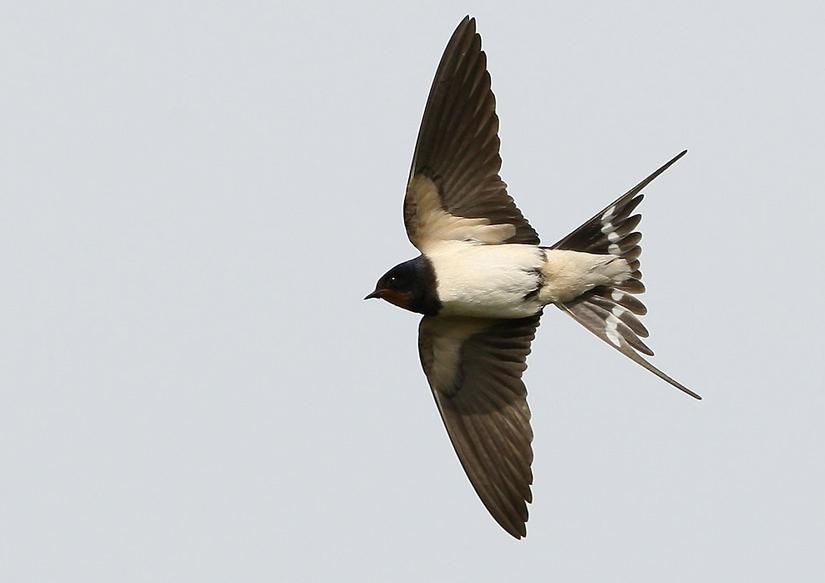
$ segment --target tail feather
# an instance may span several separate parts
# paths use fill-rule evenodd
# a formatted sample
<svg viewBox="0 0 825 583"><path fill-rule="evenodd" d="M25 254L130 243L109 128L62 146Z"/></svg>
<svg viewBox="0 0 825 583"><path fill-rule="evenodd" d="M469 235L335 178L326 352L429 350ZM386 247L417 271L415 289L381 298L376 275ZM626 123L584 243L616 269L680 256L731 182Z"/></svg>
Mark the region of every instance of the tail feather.
<svg viewBox="0 0 825 583"><path fill-rule="evenodd" d="M595 301L596 297L601 300L615 304L627 309L634 314L644 316L647 312L647 307L638 299L628 293L623 293L619 290L604 287L594 291L592 295Z"/></svg>
<svg viewBox="0 0 825 583"><path fill-rule="evenodd" d="M701 396L677 381L653 365L638 353L620 336L615 340L607 336L603 320L596 316L584 304L573 305L569 304L559 304L559 307L597 336L627 356L632 360L675 387L695 398L701 400Z"/></svg>
<svg viewBox="0 0 825 583"><path fill-rule="evenodd" d="M625 281L620 284L615 285L612 289L623 291L634 294L641 294L645 292L646 288L640 279L634 279L632 278Z"/></svg>
<svg viewBox="0 0 825 583"><path fill-rule="evenodd" d="M632 211L640 204L644 197L640 191L688 152L684 150L649 176L594 216L578 228L550 248L556 249L565 249L595 253L608 253L608 247L611 242L608 234L612 230L609 225L619 225L624 223Z"/></svg>
<svg viewBox="0 0 825 583"><path fill-rule="evenodd" d="M551 248L619 256L626 261L631 271L628 278L611 286L601 286L583 294L574 300L556 305L598 337L637 363L677 388L697 399L701 397L648 362L641 354L652 356L654 352L640 339L648 337L649 333L637 316L646 314L647 310L643 303L632 294L642 294L645 290L640 269L641 233L635 230L641 219L641 214L630 215L645 196L639 192L687 152L683 151L625 194L617 199L577 229L557 243Z"/></svg>
<svg viewBox="0 0 825 583"><path fill-rule="evenodd" d="M649 336L649 332L633 312L622 308L624 307L613 300L596 294L594 294L589 297L588 301L592 304L613 313L638 336L645 339ZM627 294L626 297L632 297Z"/></svg>
<svg viewBox="0 0 825 583"><path fill-rule="evenodd" d="M610 309L604 308L593 302L588 297L588 301L580 302L575 306L571 306L572 302L567 304L574 312L580 305L582 313L589 311L588 320L594 319L599 322L605 336L614 345L621 346L622 341L638 351L649 356L653 356L653 351L640 339L639 335L626 323L623 317L628 313L621 308L615 306Z"/></svg>

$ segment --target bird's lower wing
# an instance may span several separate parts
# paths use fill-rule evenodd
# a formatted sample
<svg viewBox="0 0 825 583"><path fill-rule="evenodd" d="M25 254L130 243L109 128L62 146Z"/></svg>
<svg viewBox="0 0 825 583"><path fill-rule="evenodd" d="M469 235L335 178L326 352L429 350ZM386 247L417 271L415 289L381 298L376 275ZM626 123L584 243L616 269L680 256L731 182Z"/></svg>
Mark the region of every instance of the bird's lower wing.
<svg viewBox="0 0 825 583"><path fill-rule="evenodd" d="M465 318L423 317L419 330L419 350L422 364L447 431L461 463L480 499L496 521L510 534L518 539L526 535L527 503L532 501L532 433L525 386L521 379L540 315L513 320L490 320Z"/></svg>

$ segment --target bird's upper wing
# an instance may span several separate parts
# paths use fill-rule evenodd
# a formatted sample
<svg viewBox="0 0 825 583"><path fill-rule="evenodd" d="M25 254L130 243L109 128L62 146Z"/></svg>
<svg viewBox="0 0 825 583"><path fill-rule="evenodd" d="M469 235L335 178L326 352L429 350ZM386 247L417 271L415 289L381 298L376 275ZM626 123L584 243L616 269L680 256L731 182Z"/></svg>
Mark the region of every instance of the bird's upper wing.
<svg viewBox="0 0 825 583"><path fill-rule="evenodd" d="M481 38L476 32L475 20L465 17L454 32L445 50L435 76L421 124L405 198L404 217L407 233L411 242L422 251L435 242L454 239L475 239L484 243L518 243L539 244L539 238L506 191L506 185L498 174L501 164L499 153L498 118L495 112L495 99L490 87L490 76L486 67L486 55L481 49Z"/></svg>
<svg viewBox="0 0 825 583"><path fill-rule="evenodd" d="M521 378L541 314L523 319L503 320L439 317L423 317L419 330L419 351L422 364L447 431L464 469L481 500L496 521L512 536L520 538L526 535L527 503L532 501L532 432L525 388Z"/></svg>

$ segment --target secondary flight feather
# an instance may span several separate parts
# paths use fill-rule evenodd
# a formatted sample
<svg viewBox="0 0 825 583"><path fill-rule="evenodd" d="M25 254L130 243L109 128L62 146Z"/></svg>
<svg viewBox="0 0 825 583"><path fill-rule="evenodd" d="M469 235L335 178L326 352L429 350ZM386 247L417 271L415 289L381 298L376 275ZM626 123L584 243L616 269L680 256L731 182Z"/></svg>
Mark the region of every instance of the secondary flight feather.
<svg viewBox="0 0 825 583"><path fill-rule="evenodd" d="M387 271L367 298L380 298L402 308L424 315L419 326L419 358L451 441L470 482L492 517L515 538L526 537L527 503L532 502L532 429L522 374L544 307L553 303L610 346L680 390L697 399L701 397L654 366L644 357L654 354L642 340L649 333L640 320L647 310L636 295L645 291L640 270L640 214L632 214L643 198L642 189L686 153L682 152L553 246L541 246L539 237L513 201L498 173L501 165L495 100L475 20L466 16L453 33L436 72L418 135L404 203L404 221L409 239L422 254Z"/></svg>

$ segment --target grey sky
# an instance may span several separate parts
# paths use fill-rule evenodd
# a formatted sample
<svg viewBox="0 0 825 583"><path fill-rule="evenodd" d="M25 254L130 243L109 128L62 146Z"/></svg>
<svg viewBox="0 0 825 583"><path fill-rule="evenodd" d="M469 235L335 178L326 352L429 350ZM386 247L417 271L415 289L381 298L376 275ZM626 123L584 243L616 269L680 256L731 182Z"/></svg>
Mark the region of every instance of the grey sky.
<svg viewBox="0 0 825 583"><path fill-rule="evenodd" d="M3 267L0 306L0 581L80 581L504 581L820 581L825 575L825 456L821 232L825 206L825 91L821 3L703 2L557 3L430 3L140 3L130 7L98 3L24 3L6 7L0 25L0 253ZM363 298L386 268L416 254L404 235L400 208L415 137L436 63L453 28L467 11L478 18L501 116L503 178L545 243L554 242L683 148L690 153L645 191L642 263L655 363L706 397L697 403L615 353L556 309L545 314L526 373L535 429L534 498L526 541L511 540L487 515L462 472L432 401L416 352L417 316Z"/></svg>

